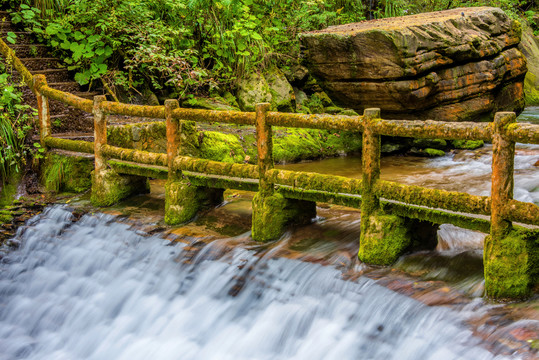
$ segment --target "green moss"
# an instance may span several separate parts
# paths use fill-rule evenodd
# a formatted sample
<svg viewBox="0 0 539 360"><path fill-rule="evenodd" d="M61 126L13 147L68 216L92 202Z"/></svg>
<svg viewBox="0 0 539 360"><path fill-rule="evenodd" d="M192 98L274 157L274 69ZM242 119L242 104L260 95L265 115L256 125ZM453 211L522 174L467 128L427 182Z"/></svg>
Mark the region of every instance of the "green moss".
<svg viewBox="0 0 539 360"><path fill-rule="evenodd" d="M275 193L270 196L262 196L259 192L253 197L252 226L252 238L257 241L268 241L277 239L283 234L285 225L289 223L301 224L310 221L316 214L316 208L314 202L291 199L286 199L281 193Z"/></svg>
<svg viewBox="0 0 539 360"><path fill-rule="evenodd" d="M200 144L200 158L210 159L215 161L240 163L244 161L246 155L237 136L231 134L227 134L210 131L205 131L203 134L202 140Z"/></svg>
<svg viewBox="0 0 539 360"><path fill-rule="evenodd" d="M527 106L535 106L539 105L539 90L536 86L536 75L528 71L525 78L524 85L524 89L525 101Z"/></svg>
<svg viewBox="0 0 539 360"><path fill-rule="evenodd" d="M62 191L67 192L73 192L77 193L87 191L91 186L91 173L94 168L93 158L81 156L70 156L49 152L46 157L42 169L42 183L48 190L58 192Z"/></svg>
<svg viewBox="0 0 539 360"><path fill-rule="evenodd" d="M0 210L0 224L4 224L9 223L13 220L13 216L12 216L10 211L8 210Z"/></svg>
<svg viewBox="0 0 539 360"><path fill-rule="evenodd" d="M127 197L133 194L142 193L148 193L150 189L148 179L143 177L128 175L120 175L113 170L107 170L96 176L95 171L92 174L92 188L91 201L94 206L110 206Z"/></svg>
<svg viewBox="0 0 539 360"><path fill-rule="evenodd" d="M447 143L446 140L442 139L414 139L412 143L412 145L418 148L425 149L425 148L438 149L443 149L447 147Z"/></svg>
<svg viewBox="0 0 539 360"><path fill-rule="evenodd" d="M428 148L422 149L412 148L408 153L411 155L427 157L436 157L445 156L445 152L443 150Z"/></svg>
<svg viewBox="0 0 539 360"><path fill-rule="evenodd" d="M273 154L275 162L296 162L301 160L318 158L328 156L334 156L342 154L361 150L361 134L342 131L317 130L309 129L283 128L275 128L273 139Z"/></svg>
<svg viewBox="0 0 539 360"><path fill-rule="evenodd" d="M0 207L2 207L10 205L14 200L17 193L17 181L14 179L10 179L9 181L4 183L0 191Z"/></svg>
<svg viewBox="0 0 539 360"><path fill-rule="evenodd" d="M212 189L204 187L196 186L186 179L174 181L167 181L165 188L166 193L165 202L165 223L172 225L182 224L194 218L197 213L200 209L221 203L223 200L223 189Z"/></svg>
<svg viewBox="0 0 539 360"><path fill-rule="evenodd" d="M399 216L378 213L361 219L361 225L360 246L358 256L360 260L366 263L378 265L389 265L395 262L398 258L412 243L412 238L410 232L410 228L406 219Z"/></svg>
<svg viewBox="0 0 539 360"><path fill-rule="evenodd" d="M452 140L451 143L452 147L456 149L464 149L473 150L481 147L485 145L483 140Z"/></svg>
<svg viewBox="0 0 539 360"><path fill-rule="evenodd" d="M484 249L485 285L486 292L489 297L501 299L506 298L518 299L527 297L530 293L532 287L538 283L539 267L539 230L512 229L505 237L493 239L492 235L485 238Z"/></svg>

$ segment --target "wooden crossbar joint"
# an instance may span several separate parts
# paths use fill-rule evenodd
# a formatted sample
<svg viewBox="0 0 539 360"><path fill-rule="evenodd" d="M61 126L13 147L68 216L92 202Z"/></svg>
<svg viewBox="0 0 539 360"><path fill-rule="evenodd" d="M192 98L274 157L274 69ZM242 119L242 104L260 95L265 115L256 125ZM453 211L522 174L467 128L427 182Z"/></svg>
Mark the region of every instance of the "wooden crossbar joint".
<svg viewBox="0 0 539 360"><path fill-rule="evenodd" d="M50 112L49 101L47 97L41 93L40 89L48 84L47 83L45 75L41 74L36 74L34 78L33 88L37 98L38 115L40 130L40 143L43 148L46 148L45 138L51 135L51 127Z"/></svg>
<svg viewBox="0 0 539 360"><path fill-rule="evenodd" d="M270 108L270 103L261 103L256 105L255 109L256 115L256 125L257 147L258 157L259 179L259 191L264 196L272 195L274 184L269 181L266 177L266 172L274 167L273 154L272 131L272 127L268 124L266 115Z"/></svg>

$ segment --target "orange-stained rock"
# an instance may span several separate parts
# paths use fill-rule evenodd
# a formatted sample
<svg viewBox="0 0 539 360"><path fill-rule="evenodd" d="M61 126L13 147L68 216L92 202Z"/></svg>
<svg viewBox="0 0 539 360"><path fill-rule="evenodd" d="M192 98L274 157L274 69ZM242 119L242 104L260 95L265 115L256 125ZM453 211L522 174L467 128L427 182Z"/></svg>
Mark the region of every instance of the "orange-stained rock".
<svg viewBox="0 0 539 360"><path fill-rule="evenodd" d="M520 41L521 31L520 24L510 19L501 9L486 7L476 8L466 8L395 18L382 19L331 27L323 30L299 34L305 49L305 57L311 71L331 98L340 105L362 111L366 108L380 107L384 118L407 119L428 119L456 121L491 119L494 112L503 110L520 112L524 106L523 80L526 73L526 59L517 48Z"/></svg>

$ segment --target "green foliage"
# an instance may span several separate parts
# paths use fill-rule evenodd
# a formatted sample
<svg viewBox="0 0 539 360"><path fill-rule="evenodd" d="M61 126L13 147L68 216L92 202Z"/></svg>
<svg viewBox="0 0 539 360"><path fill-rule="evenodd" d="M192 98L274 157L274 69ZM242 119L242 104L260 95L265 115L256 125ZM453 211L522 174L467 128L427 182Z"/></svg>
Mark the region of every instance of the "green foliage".
<svg viewBox="0 0 539 360"><path fill-rule="evenodd" d="M25 159L32 151L31 147L25 144L26 136L33 127L33 116L34 111L29 105L22 105L22 94L18 87L12 81L11 74L6 72L4 67L3 73L0 73L0 180L3 184L12 174L20 172L21 168L25 163Z"/></svg>

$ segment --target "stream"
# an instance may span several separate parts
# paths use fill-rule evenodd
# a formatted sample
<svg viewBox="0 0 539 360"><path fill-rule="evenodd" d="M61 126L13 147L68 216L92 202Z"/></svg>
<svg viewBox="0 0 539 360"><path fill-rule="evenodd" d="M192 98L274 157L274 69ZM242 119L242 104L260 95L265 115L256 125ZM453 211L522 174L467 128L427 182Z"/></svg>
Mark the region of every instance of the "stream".
<svg viewBox="0 0 539 360"><path fill-rule="evenodd" d="M314 224L291 229L278 241L260 245L249 238L251 193L227 192L225 203L182 227L168 229L162 225L163 209L162 182L152 183L152 194L132 198L103 212L90 208L85 197L63 204L52 205L20 228L10 244L18 249L0 252L0 360L153 359L433 359L539 359L539 299L537 295L525 303L497 304L483 299L482 250L483 234L445 225L440 228L437 250L404 255L392 268L369 267L356 258L359 235L359 211L336 206L320 205ZM491 146L473 151L455 151L436 159L394 156L382 158L382 179L489 196ZM534 165L539 159L539 146L518 144L515 166L515 199L539 204L539 173ZM360 177L360 158L351 156L284 166L290 169ZM518 120L539 123L539 108L528 108Z"/></svg>

